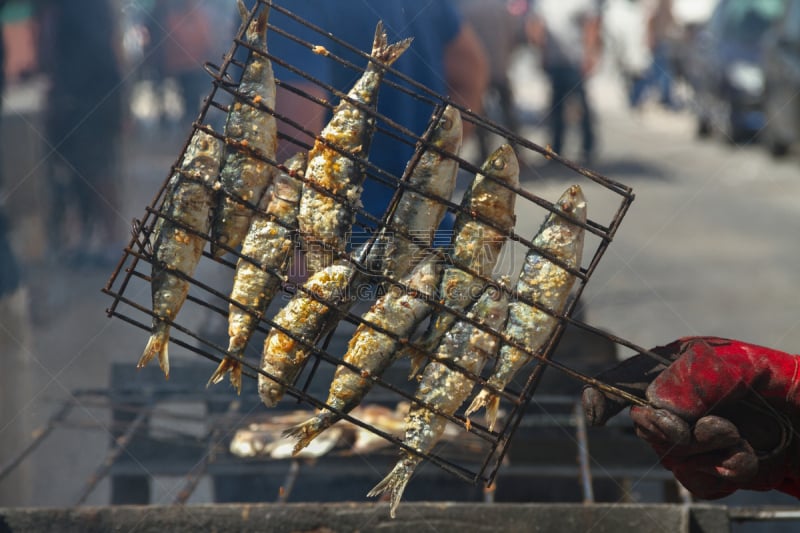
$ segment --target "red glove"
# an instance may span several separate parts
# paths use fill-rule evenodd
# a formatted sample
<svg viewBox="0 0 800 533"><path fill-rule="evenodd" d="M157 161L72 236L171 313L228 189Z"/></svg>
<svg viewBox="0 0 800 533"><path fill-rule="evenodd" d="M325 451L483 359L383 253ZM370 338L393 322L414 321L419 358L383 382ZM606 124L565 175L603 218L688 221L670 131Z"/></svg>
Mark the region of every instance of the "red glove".
<svg viewBox="0 0 800 533"><path fill-rule="evenodd" d="M659 455L662 462L690 492L701 498L713 499L728 495L739 489L762 490L776 489L800 498L800 449L796 432L800 427L800 357L738 341L709 337L687 337L652 351L674 361L668 368L645 355L637 355L596 378L639 396L645 395L652 407L633 406L630 412L637 435L649 443ZM627 405L624 400L588 386L584 391L582 400L589 424L601 425Z"/></svg>

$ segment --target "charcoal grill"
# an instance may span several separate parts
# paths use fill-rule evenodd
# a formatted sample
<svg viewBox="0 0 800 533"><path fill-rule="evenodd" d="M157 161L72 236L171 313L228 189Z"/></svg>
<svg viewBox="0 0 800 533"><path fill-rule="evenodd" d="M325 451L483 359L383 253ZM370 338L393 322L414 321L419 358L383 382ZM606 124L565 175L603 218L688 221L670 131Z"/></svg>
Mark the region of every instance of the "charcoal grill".
<svg viewBox="0 0 800 533"><path fill-rule="evenodd" d="M454 105L461 110L462 119L512 144L522 162L549 160L565 171L584 189L590 218L582 224L587 234L583 262L579 269L568 269L577 279L571 300L560 315L533 302L526 302L559 319L556 330L542 350L535 353L518 344L536 360L501 396L505 414L495 431L490 431L477 416L468 423L460 413L447 418L485 443L483 456L473 465L449 459L437 449L423 457L449 472L472 483L491 486L530 400L534 397L546 368L551 367L577 381L591 384L641 405L643 400L598 381L552 358L561 336L568 325L641 353L650 353L626 340L602 331L573 316L578 300L621 224L635 196L630 187L578 165L450 101L390 67L383 83L398 90L406 98L431 108L431 124L441 116L446 105ZM261 54L303 83L277 78L278 87L306 101L308 105L330 109L347 94L303 69L304 56L290 62L272 53L251 49L242 36L246 24L241 27L220 66L208 62L205 67L212 78L211 89L173 167L141 219L134 222L132 238L103 291L114 299L107 313L149 333L152 316L149 303L150 268L154 260L150 241L157 219L168 217L163 210L167 181L177 171L194 130L202 130L225 142L221 126L229 105L237 100L273 114L292 134L280 133L281 140L299 150L309 150L308 138L327 144L317 131L310 131L282 109L270 109L239 94L237 86L246 53ZM277 328L314 351L303 372L294 383L287 383L287 393L309 407L323 408L332 370L342 362L342 342L362 320L358 308L344 312L338 328L314 345L273 323L269 312L262 318L258 332L242 362L245 376L252 379L260 374L274 378L259 368L259 342L270 328ZM254 260L228 248L230 254L218 260L205 251L201 262L217 264L229 274L228 281L182 276L190 282L190 294L180 314L171 320L173 344L217 364L227 354L222 336L181 320L194 311L221 318L227 317L229 284L237 259ZM249 16L254 17L261 9L271 9L267 43L284 39L303 49L309 62L331 61L359 73L369 61L369 55L332 34L268 0L258 0ZM387 136L400 146L414 148L413 157L402 176L374 164L363 154L349 153L328 145L364 167L367 180L393 188L395 194L385 214L379 218L357 208L359 217L353 231L368 237L387 225L423 149L429 148L430 127L426 132L412 132L388 117L361 107L374 115L378 125L376 136ZM539 212L536 224L509 232L503 260L498 263L508 270L495 273L517 276L518 263L534 245L526 236L532 235L545 215L556 211L555 198L544 198L525 187L516 188L517 213ZM384 403L415 400L413 384L391 374L375 378L374 396ZM342 416L350 422L375 433L399 447L405 447L399 439L350 415ZM314 38L302 38L273 23L276 14L305 29ZM300 285L284 284L271 309L298 291L306 290ZM472 176L480 171L472 162L456 157L462 176ZM360 57L359 65L329 51L340 47ZM487 385L485 375L468 375L476 384L475 391ZM307 89L311 85L333 96L323 100ZM340 260L357 262L349 252L332 251ZM451 214L461 209L456 200L446 203ZM253 153L272 166L283 169L282 164ZM462 320L473 321L458 310L447 309ZM376 281L399 282L390 276L379 276ZM256 210L258 206L243 202L248 209ZM131 366L139 354L132 353ZM215 366L207 364L209 376ZM558 264L559 260L540 253ZM493 284L495 277L483 279Z"/></svg>

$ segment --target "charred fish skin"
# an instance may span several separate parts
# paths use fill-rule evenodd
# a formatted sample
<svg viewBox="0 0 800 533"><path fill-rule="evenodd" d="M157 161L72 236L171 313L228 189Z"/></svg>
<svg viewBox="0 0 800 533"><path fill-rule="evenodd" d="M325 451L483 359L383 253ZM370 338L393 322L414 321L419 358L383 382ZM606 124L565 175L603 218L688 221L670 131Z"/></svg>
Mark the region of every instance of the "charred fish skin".
<svg viewBox="0 0 800 533"><path fill-rule="evenodd" d="M227 251L216 243L220 243L235 249L242 241L247 232L253 211L240 200L257 204L270 182L274 171L273 166L250 153L253 152L274 161L277 145L277 123L274 116L247 102L236 101L230 105L224 131L227 143L220 178L221 191L218 197L212 230L213 237L212 252L215 257L222 257ZM274 110L276 95L275 78L270 60L256 52L251 52L241 77L238 92L246 99ZM268 11L267 5L250 23L245 33L245 41L256 50L267 52L266 38ZM242 1L237 1L243 21L247 21L249 14Z"/></svg>
<svg viewBox="0 0 800 533"><path fill-rule="evenodd" d="M526 257L515 288L517 294L521 297L540 304L558 314L562 313L575 280L574 275L545 258L535 249L531 249ZM546 219L532 242L537 247L548 252L576 271L581 264L585 231L583 227L552 212ZM520 300L510 303L509 320L504 332L507 337L535 353L543 348L555 330L558 320L549 314ZM518 371L530 361L531 357L525 352L507 344L502 346L497 362L488 383L502 391L511 381ZM572 185L558 199L557 210L585 224L587 218L585 198L579 185ZM496 422L500 397L485 388L475 398L467 410L467 417L485 406L488 427L492 430Z"/></svg>
<svg viewBox="0 0 800 533"><path fill-rule="evenodd" d="M209 216L213 201L213 185L219 173L221 151L219 141L211 135L201 130L196 130L188 146L180 167L170 180L168 191L163 208L167 218L159 218L156 224L154 236L151 288L153 319L152 333L136 367L141 368L156 356L165 375L169 377L168 347L170 326L164 319L174 320L186 299L190 283L179 276L175 271L192 276L201 257L210 225Z"/></svg>
<svg viewBox="0 0 800 533"><path fill-rule="evenodd" d="M301 178L306 164L306 154L300 151L282 165L289 171L277 175L261 202L267 213L256 212L242 246L242 257L237 262L230 298L234 303L229 304L228 328L229 340L228 351L232 357L225 357L209 380L209 385L221 381L226 373L230 371L230 380L237 392L241 394L241 364L236 359L241 357L263 314L284 280L275 274L285 275L291 264L297 215L302 184Z"/></svg>
<svg viewBox="0 0 800 533"><path fill-rule="evenodd" d="M424 404L432 406L451 417L467 399L473 388L474 382L470 377L437 361L432 361L426 366L415 396L425 404L413 403L405 422L404 444L420 453L429 453L442 436L448 419L426 408ZM495 357L500 344L499 336L485 331L466 321L458 321L444 336L437 350L437 358L450 361L462 369L478 375L488 359ZM484 291L467 316L482 324L493 331L501 331L508 315L508 296L505 290L490 285ZM422 458L403 449L401 458L391 472L367 494L369 498L390 491L390 514L393 519L405 487Z"/></svg>
<svg viewBox="0 0 800 533"><path fill-rule="evenodd" d="M336 325L336 316L347 311L354 301L350 288L352 283L358 276L357 269L349 263L331 265L311 276L284 307L276 315L272 321L279 327L273 327L265 340L262 355L261 370L285 382L278 382L260 373L258 380L258 392L263 403L268 407L274 407L282 398L286 389L284 383L291 384L302 369L305 362L313 350L312 346ZM281 327L304 342L299 341L284 332ZM315 295L320 301L310 295Z"/></svg>
<svg viewBox="0 0 800 533"><path fill-rule="evenodd" d="M481 275L485 278L491 276L507 236L514 226L516 218L514 212L516 196L515 190L519 185L519 163L512 147L505 143L487 158L472 186L465 194L461 204L462 208L456 218L453 243L452 265L445 268L439 290L441 301L447 308L463 311L478 298L487 284L485 280L471 274L467 270ZM426 360L424 353L434 350L443 336L456 320L457 316L443 309L434 312L430 325L418 343L421 349L411 349L411 376L415 375ZM483 221L491 221L494 227Z"/></svg>
<svg viewBox="0 0 800 533"><path fill-rule="evenodd" d="M337 252L345 249L345 240L354 220L356 208L360 207L360 199L364 177L362 165L339 152L366 157L375 127L374 114L363 111L344 98L336 107L332 118L319 135L325 142L317 140L309 155L309 162L306 174L308 183L303 190L299 218L300 233L304 241L308 271L312 273L318 271L332 263ZM377 108L378 91L387 67L393 64L411 44L411 38L389 45L382 21L377 24L371 57L377 62L371 61L362 75L348 93L348 97L374 112ZM327 143L337 148L328 147Z"/></svg>
<svg viewBox="0 0 800 533"><path fill-rule="evenodd" d="M439 254L429 254L409 275L401 280L401 285L395 285L370 308L362 317L365 322L360 324L350 341L343 360L362 370L358 373L342 365L337 367L330 389L326 404L346 414L357 407L372 387L370 376L381 376L395 358L399 339L407 338L430 313L432 308L430 301L434 297L442 266ZM304 448L323 431L342 417L330 409L322 409L318 414L307 421L287 430L284 434L299 439L294 450L295 454ZM373 324L385 331L380 331L368 324Z"/></svg>
<svg viewBox="0 0 800 533"><path fill-rule="evenodd" d="M458 166L457 160L447 155L458 156L462 144L463 128L460 111L451 106L446 106L432 133L429 144L436 149L428 148L424 150L408 180L408 185L421 190L421 194L410 188L403 192L388 227L382 229L366 262L370 268L394 279L402 278L411 271L432 245L435 234L448 208L441 200L450 200L454 191ZM411 240L400 232L415 238Z"/></svg>

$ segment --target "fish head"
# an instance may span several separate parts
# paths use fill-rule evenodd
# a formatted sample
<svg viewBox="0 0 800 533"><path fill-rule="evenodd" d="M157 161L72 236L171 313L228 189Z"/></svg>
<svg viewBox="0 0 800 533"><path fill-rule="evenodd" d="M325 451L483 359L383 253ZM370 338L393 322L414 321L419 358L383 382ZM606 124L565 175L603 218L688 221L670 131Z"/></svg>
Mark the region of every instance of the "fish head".
<svg viewBox="0 0 800 533"><path fill-rule="evenodd" d="M509 279L505 275L499 282L488 285L469 313L474 318L480 321L485 325L496 331L502 330L505 324L508 315L509 295ZM496 335L492 335L493 338L492 343L496 345L500 341Z"/></svg>
<svg viewBox="0 0 800 533"><path fill-rule="evenodd" d="M307 159L306 152L299 152L294 155L285 161L283 165L286 169L286 171L279 172L274 179L273 188L273 195L278 198L286 202L293 204L299 204L303 184L302 179L304 175Z"/></svg>
<svg viewBox="0 0 800 533"><path fill-rule="evenodd" d="M463 136L463 126L460 111L454 107L448 105L439 119L431 138L431 143L438 148L445 152L456 155L460 152Z"/></svg>
<svg viewBox="0 0 800 533"><path fill-rule="evenodd" d="M221 158L221 144L219 140L212 135L198 128L195 132L186 150L181 167L185 170L201 173L204 181L212 181L216 179L216 175L219 169Z"/></svg>
<svg viewBox="0 0 800 533"><path fill-rule="evenodd" d="M576 184L569 187L560 197L557 204L558 210L581 222L585 223L587 219L586 200L581 188L579 185Z"/></svg>
<svg viewBox="0 0 800 533"><path fill-rule="evenodd" d="M541 231L534 239L534 244L546 249L551 253L565 261L569 265L575 268L580 266L585 234L585 229L573 222L586 223L587 217L586 201L580 186L572 185L562 194L556 204L557 211L548 216ZM560 216L561 213L568 216Z"/></svg>
<svg viewBox="0 0 800 533"><path fill-rule="evenodd" d="M245 38L248 44L255 46L262 50L266 48L266 37L267 23L269 12L269 5L265 3L264 7L258 15L252 19L245 32ZM242 0L237 0L237 6L241 18L244 24L249 20L251 14Z"/></svg>
<svg viewBox="0 0 800 533"><path fill-rule="evenodd" d="M509 144L503 144L492 153L484 162L481 168L482 175L489 175L505 183L510 186L515 187L519 186L519 163L514 150Z"/></svg>
<svg viewBox="0 0 800 533"><path fill-rule="evenodd" d="M508 144L504 144L493 152L484 162L479 175L465 198L469 203L470 212L479 214L495 222L500 229L509 230L515 225L515 211L516 190L519 186L519 165L517 157L512 147Z"/></svg>

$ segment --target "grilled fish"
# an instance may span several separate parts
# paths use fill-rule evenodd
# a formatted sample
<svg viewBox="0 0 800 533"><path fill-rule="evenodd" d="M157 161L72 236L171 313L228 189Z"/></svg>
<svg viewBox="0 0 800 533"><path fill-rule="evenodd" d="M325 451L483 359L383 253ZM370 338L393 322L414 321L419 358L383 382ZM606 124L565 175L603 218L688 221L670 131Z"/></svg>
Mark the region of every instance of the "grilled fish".
<svg viewBox="0 0 800 533"><path fill-rule="evenodd" d="M279 382L260 374L258 380L258 391L263 403L269 407L275 406L282 398L286 389L285 384L291 384L298 375L311 352L315 343L334 328L341 314L347 312L355 300L350 289L352 284L361 277L360 271L351 263L343 262L328 266L312 275L285 306L276 315L272 321L279 327L273 327L265 340L262 354L261 369L283 382ZM288 335L283 329L293 334ZM315 295L319 300L315 299L311 294ZM293 336L303 341L296 340Z"/></svg>
<svg viewBox="0 0 800 533"><path fill-rule="evenodd" d="M419 189L421 194L410 189L403 192L389 226L382 229L367 259L369 267L395 279L400 279L410 272L431 246L436 232L448 208L441 200L450 200L454 190L458 162L446 154L459 155L462 139L462 124L460 112L452 106L447 105L430 138L430 144L436 149L426 148L408 180L408 185ZM403 233L415 239L410 240Z"/></svg>
<svg viewBox="0 0 800 533"><path fill-rule="evenodd" d="M575 280L575 276L542 256L536 249L532 249L527 255L515 288L518 296L541 305L557 314L562 313ZM574 269L580 268L585 231L582 227L555 213L550 213L532 242L534 246L549 253ZM558 322L553 316L518 299L510 304L509 319L505 331L506 336L534 353L546 345ZM527 353L509 345L503 345L494 369L487 383L501 391L510 383L514 376L532 358ZM566 190L559 199L557 205L558 211L582 222L586 222L586 201L579 185L573 185ZM467 410L467 416L485 406L488 428L493 429L497 416L499 397L485 388L475 398Z"/></svg>
<svg viewBox="0 0 800 533"><path fill-rule="evenodd" d="M279 173L262 199L261 211L266 207L266 215L256 212L242 246L242 257L238 260L230 297L233 302L229 305L228 332L230 338L228 349L231 357L225 357L209 380L209 385L221 381L225 374L230 370L230 379L237 392L241 393L241 364L235 359L240 359L263 314L280 287L284 276L290 266L294 245L293 241L302 183L297 177L302 175L306 162L306 154L301 152L288 159L284 165L289 173Z"/></svg>
<svg viewBox="0 0 800 533"><path fill-rule="evenodd" d="M220 178L221 191L218 197L212 229L212 252L216 258L226 254L226 249L216 244L220 243L235 249L242 241L247 232L254 211L241 201L258 204L274 173L274 167L255 155L274 161L277 145L277 124L274 116L245 101L235 101L229 108L224 132L227 141ZM271 109L275 108L276 90L275 81L271 62L264 56L252 51L243 71L238 91L243 97ZM256 50L266 52L266 38L268 5L256 16L245 31L245 42ZM249 14L242 1L238 0L238 5L243 21L247 21Z"/></svg>
<svg viewBox="0 0 800 533"><path fill-rule="evenodd" d="M406 420L403 443L419 453L429 453L441 437L448 422L447 418L428 409L423 404L430 405L442 413L453 416L472 391L474 383L470 377L437 361L431 361L425 368L415 396L425 404L413 403ZM475 326L466 321L459 321L445 334L437 351L437 358L448 361L473 374L479 374L488 359L495 356L499 347L499 337ZM390 514L393 519L407 482L423 458L403 449L401 458L391 472L368 493L368 497L377 496L385 492L390 492ZM467 315L494 331L502 330L508 314L508 297L504 290L489 285Z"/></svg>
<svg viewBox="0 0 800 533"><path fill-rule="evenodd" d="M306 176L308 183L304 187L298 220L301 236L304 241L308 271L313 273L331 264L337 252L345 249L345 240L354 220L355 209L359 207L364 175L360 164L341 152L366 157L375 127L375 120L372 114L343 99L336 108L332 118L321 133L320 138L338 149L330 147L318 139L310 153ZM348 97L372 112L376 110L379 87L385 72L385 68L395 62L410 44L411 38L393 44L389 44L381 21L376 28L371 56L376 62L370 61L363 74L348 93Z"/></svg>
<svg viewBox="0 0 800 533"><path fill-rule="evenodd" d="M519 184L519 167L517 158L511 146L506 144L494 151L484 163L470 190L466 192L461 203L462 209L456 217L454 231L452 265L444 269L439 290L441 301L447 308L463 311L476 300L486 286L485 280L468 273L466 269L486 277L491 276L508 232L513 228L515 221L514 209L516 194L514 190ZM433 351L447 330L453 325L457 317L446 310L434 311L430 325L418 342L419 348L408 347L412 362L411 376L416 375L425 361L425 353ZM495 227L490 226L476 215L492 222ZM496 177L499 183L486 176Z"/></svg>
<svg viewBox="0 0 800 533"><path fill-rule="evenodd" d="M380 298L363 317L365 323L361 323L351 339L343 360L361 370L356 372L344 366L337 367L326 404L340 411L348 413L357 406L372 387L370 376L380 376L395 358L399 338L407 338L428 315L431 310L430 301L438 284L441 271L441 257L437 254L430 254L405 278L401 280L401 285L395 285ZM322 432L341 418L336 412L324 409L307 421L287 430L284 434L299 439L294 449L297 454ZM374 328L369 325L373 324L383 331Z"/></svg>
<svg viewBox="0 0 800 533"><path fill-rule="evenodd" d="M154 231L154 239L151 284L153 319L152 334L136 367L141 368L156 356L165 375L169 377L168 347L170 326L165 320L174 320L186 299L190 283L175 272L191 277L201 257L210 225L209 215L213 202L212 188L218 176L220 163L220 144L217 139L201 130L196 130L188 146L180 166L180 171L173 175L168 186L168 195L162 208L167 218L159 218Z"/></svg>

